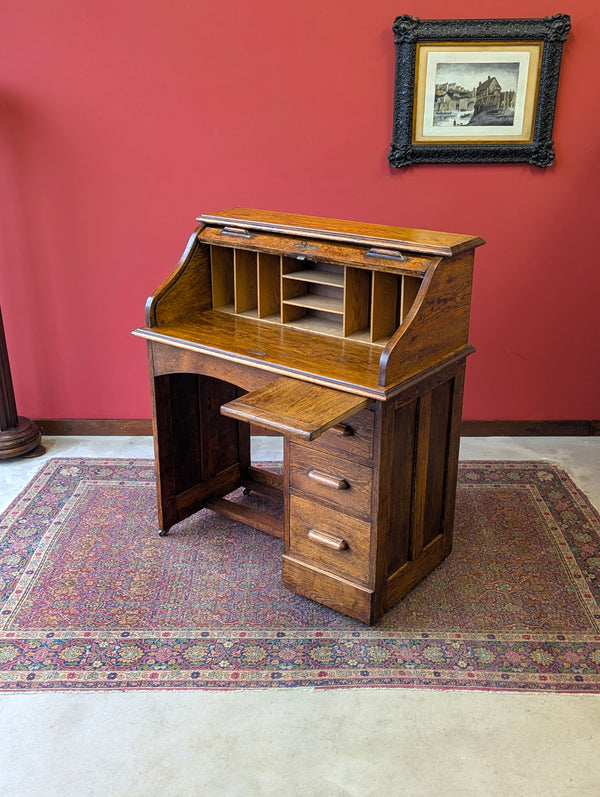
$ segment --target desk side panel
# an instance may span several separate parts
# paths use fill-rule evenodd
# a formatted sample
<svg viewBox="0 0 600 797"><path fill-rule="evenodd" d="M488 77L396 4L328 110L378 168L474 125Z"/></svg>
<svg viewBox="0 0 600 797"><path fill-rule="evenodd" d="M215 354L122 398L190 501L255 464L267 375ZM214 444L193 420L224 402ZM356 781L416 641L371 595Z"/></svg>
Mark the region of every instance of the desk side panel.
<svg viewBox="0 0 600 797"><path fill-rule="evenodd" d="M451 552L452 544L465 362L465 358L426 378L382 408L383 421L380 456L380 486L374 499L378 504L378 530L377 583L386 587L377 595L379 611L388 610Z"/></svg>
<svg viewBox="0 0 600 797"><path fill-rule="evenodd" d="M425 277L415 301L408 315L385 348L380 361L378 380L380 387L388 387L427 369L468 346L468 341L473 265L474 260L473 253L469 252L455 258L440 261L431 268Z"/></svg>
<svg viewBox="0 0 600 797"><path fill-rule="evenodd" d="M201 312L211 308L212 300L210 256L208 246L198 241L199 228L191 237L176 268L163 284L148 299L146 305L146 325L150 327L197 318Z"/></svg>

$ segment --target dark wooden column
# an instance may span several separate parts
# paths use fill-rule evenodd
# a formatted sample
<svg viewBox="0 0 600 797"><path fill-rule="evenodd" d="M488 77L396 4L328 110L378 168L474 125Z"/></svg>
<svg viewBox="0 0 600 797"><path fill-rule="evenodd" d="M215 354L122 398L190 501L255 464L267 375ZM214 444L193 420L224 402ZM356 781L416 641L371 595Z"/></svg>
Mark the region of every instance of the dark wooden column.
<svg viewBox="0 0 600 797"><path fill-rule="evenodd" d="M27 454L43 453L45 449L40 445L41 437L40 430L34 422L27 418L18 416L13 388L3 323L0 308L0 460L21 456Z"/></svg>

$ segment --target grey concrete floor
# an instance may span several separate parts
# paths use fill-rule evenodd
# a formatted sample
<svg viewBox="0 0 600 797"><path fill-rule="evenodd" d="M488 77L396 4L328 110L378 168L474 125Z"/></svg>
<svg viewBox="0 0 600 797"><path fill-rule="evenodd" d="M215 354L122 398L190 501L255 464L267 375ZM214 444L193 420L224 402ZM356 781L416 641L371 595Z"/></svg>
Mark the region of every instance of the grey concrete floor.
<svg viewBox="0 0 600 797"><path fill-rule="evenodd" d="M126 797L238 797L333 797L458 796L533 795L599 797L600 787L600 696L366 689L347 690L271 689L246 692L173 692L20 694L0 696L0 797ZM472 438L462 440L461 459L536 459L554 461L566 468L596 507L600 509L600 438ZM0 461L0 510L8 504L49 456L152 457L152 442L149 438L64 437L43 439L48 451L43 459ZM252 451L255 459L276 459L281 455L278 440L259 438Z"/></svg>

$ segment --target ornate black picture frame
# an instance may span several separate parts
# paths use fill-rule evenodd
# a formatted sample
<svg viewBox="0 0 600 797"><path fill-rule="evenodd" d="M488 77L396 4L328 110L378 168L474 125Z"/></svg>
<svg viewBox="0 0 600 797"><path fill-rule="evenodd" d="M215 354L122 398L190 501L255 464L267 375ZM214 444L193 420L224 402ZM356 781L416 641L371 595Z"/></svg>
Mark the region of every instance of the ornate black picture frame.
<svg viewBox="0 0 600 797"><path fill-rule="evenodd" d="M406 15L398 16L393 25L396 56L393 138L388 158L392 167L403 167L418 163L523 162L542 167L550 166L555 158L552 132L563 44L571 27L570 16L559 14L551 17L531 19L424 20Z"/></svg>

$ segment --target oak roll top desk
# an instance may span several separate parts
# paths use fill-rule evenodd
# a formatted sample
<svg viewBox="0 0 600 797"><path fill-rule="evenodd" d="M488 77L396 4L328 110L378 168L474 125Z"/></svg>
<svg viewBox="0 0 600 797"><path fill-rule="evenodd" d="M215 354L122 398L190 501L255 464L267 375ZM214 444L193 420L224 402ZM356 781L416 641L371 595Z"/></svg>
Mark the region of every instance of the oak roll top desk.
<svg viewBox="0 0 600 797"><path fill-rule="evenodd" d="M206 507L283 538L282 578L288 588L366 623L374 623L451 552L465 362L472 350L468 335L474 249L485 242L475 237L238 208L201 217L176 269L147 301L146 326L133 333L147 340L152 397L160 534L181 520ZM250 424L284 435L284 476L257 468L250 462ZM284 501L284 521L225 497L241 486Z"/></svg>

